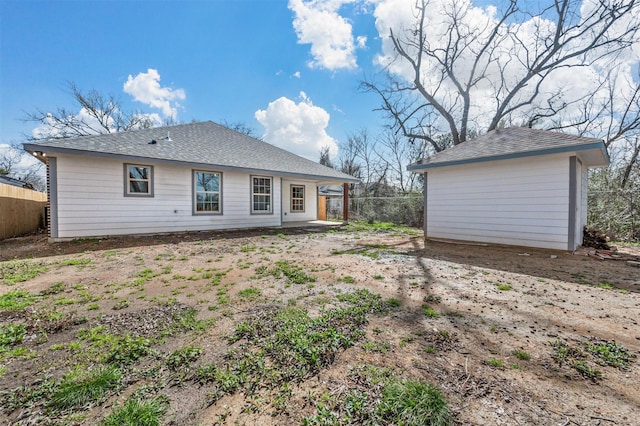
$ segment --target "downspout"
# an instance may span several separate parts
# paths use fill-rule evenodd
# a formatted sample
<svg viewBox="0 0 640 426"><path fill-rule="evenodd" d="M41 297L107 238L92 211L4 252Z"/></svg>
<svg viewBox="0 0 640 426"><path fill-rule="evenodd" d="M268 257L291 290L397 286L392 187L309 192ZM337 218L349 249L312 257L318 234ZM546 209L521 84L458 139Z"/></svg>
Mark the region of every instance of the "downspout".
<svg viewBox="0 0 640 426"><path fill-rule="evenodd" d="M428 223L427 219L428 199L428 173L426 172L422 175L424 176L423 183L423 233L426 240L427 237Z"/></svg>

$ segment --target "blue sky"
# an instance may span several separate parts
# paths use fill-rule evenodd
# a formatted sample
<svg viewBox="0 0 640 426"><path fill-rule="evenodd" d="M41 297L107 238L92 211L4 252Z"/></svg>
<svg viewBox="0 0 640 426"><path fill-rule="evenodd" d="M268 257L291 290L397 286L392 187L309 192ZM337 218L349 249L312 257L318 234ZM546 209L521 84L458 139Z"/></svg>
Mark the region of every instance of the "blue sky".
<svg viewBox="0 0 640 426"><path fill-rule="evenodd" d="M374 111L381 103L375 94L358 91L360 82L381 72L383 64L398 80L413 81L414 75L406 60L393 61L394 47L388 37L389 27L401 32L416 25L415 0L210 0L190 1L132 0L126 1L0 0L0 150L8 143L24 141L23 134L50 134L51 128L21 121L27 111L54 111L61 106L82 117L82 110L75 111L68 90L68 82L74 82L80 90L95 90L118 97L126 111L137 110L159 121L170 116L181 122L209 120L221 123L244 123L265 141L317 161L321 147L328 147L335 158L341 142L363 129L375 136L388 121L380 112ZM568 106L562 118L569 123L581 117L580 99L606 99L607 87L599 82L610 81L621 99L632 97L637 75L640 41L617 53L613 70L607 58L576 68L559 68L540 86L544 94L536 98L530 109L547 106L548 97L560 94ZM555 22L523 13L502 28L518 34L515 39L505 38L492 54L496 55L487 65L487 77L473 87L470 115L476 129L485 130L496 109L494 80L504 73L507 83L520 77L523 71L519 65L530 61L528 54L545 48L518 49L516 39L529 46L546 42L538 37L541 28L554 29ZM477 35L498 22L499 11L508 0L454 0L464 11L463 23ZM459 93L450 81L443 80L436 60L422 63L421 82L453 116L460 115ZM450 27L451 0L429 0L424 30L433 47L445 49ZM483 42L478 35L456 64L456 72L463 77L472 72L473 54ZM612 39L637 17L631 12L610 29ZM511 113L510 124L519 125L532 114L527 107ZM522 1L520 6L536 9L553 3L549 0L536 3ZM586 0L573 5L587 15L594 2ZM519 94L525 99L531 94L525 89ZM594 96L594 86L603 93ZM509 64L506 72L498 64Z"/></svg>
<svg viewBox="0 0 640 426"><path fill-rule="evenodd" d="M204 120L242 122L255 129L257 136L263 137L268 129L255 118L258 110L267 111L270 103L284 97L292 102L281 105L284 110L305 106L312 110L307 120L313 121L321 109L329 115L322 134L299 135L339 142L362 128L377 128L381 122L381 115L373 110L379 102L375 95L358 92L359 81L374 72L373 58L380 48L372 14L359 12L363 4L347 4L339 7L342 18L351 25L352 43L356 43L356 37L367 37L351 55L357 66L336 63L326 58L317 60L311 51L312 43L300 43L304 30L297 32L293 25L296 14L284 0L156 1L70 1L0 0L0 144L24 140L22 134L31 134L35 124L21 122L24 113L38 108L47 111L73 106L66 82L71 81L84 90L95 89L102 93L116 95L127 108L167 116L166 111L147 102L135 101L133 95L123 90L128 79L139 77L141 83L155 84L155 89L174 98L168 100L179 121ZM297 146L286 147L307 156L313 156L319 149ZM295 111L290 111L292 121L297 119ZM271 135L278 132L271 126Z"/></svg>

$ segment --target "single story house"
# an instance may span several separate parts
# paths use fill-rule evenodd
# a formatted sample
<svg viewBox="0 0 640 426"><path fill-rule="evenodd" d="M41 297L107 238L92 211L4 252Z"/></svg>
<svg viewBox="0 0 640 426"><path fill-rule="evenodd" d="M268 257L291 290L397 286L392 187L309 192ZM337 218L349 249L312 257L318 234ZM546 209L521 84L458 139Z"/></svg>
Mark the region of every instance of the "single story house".
<svg viewBox="0 0 640 426"><path fill-rule="evenodd" d="M88 237L261 227L279 227L288 222L308 222L317 220L318 186L358 182L355 178L301 157L275 146L209 121L125 132L64 139L53 139L25 143L24 148L46 164L49 199L48 225L51 241Z"/></svg>
<svg viewBox="0 0 640 426"><path fill-rule="evenodd" d="M426 238L459 240L525 246L564 250L573 250L582 243L583 229L587 219L587 196L588 168L603 167L610 163L605 143L601 140L521 127L495 130L410 165L406 169L424 175L424 234Z"/></svg>

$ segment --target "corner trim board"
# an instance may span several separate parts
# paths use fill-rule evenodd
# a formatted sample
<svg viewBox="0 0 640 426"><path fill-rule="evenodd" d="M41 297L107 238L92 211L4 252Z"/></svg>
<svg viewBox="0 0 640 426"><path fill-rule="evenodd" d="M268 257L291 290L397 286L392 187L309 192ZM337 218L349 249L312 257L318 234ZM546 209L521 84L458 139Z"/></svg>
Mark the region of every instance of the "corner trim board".
<svg viewBox="0 0 640 426"><path fill-rule="evenodd" d="M50 238L59 238L58 219L58 203L57 180L57 157L49 157L48 161L49 169L49 197L50 233Z"/></svg>
<svg viewBox="0 0 640 426"><path fill-rule="evenodd" d="M576 173L577 169L577 157L572 155L569 159L569 192L568 215L568 231L567 248L572 251L576 249L575 242L575 237L576 211L577 179Z"/></svg>

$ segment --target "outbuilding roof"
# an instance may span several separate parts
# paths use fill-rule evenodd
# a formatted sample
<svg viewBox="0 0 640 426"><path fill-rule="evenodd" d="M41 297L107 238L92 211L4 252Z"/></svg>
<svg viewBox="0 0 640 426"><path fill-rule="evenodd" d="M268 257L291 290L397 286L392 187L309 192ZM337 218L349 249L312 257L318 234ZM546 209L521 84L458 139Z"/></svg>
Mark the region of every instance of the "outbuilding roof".
<svg viewBox="0 0 640 426"><path fill-rule="evenodd" d="M522 127L512 127L503 129L497 129L477 138L468 141L440 152L432 156L407 166L407 170L419 172L425 169L481 162L544 155L567 152L579 152L587 167L594 167L605 166L609 164L609 156L604 142L599 139L582 137L550 131L533 129Z"/></svg>
<svg viewBox="0 0 640 426"><path fill-rule="evenodd" d="M60 139L51 139L23 144L26 150L36 154L41 153L53 154L58 153L117 158L129 161L147 161L202 167L214 167L221 170L237 170L264 173L271 173L334 182L359 182L357 178L319 164L265 142L207 120L202 122L124 132Z"/></svg>

